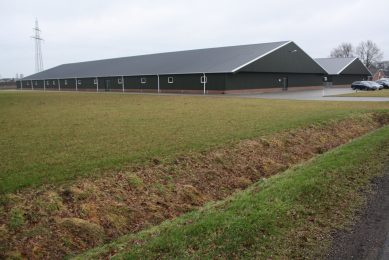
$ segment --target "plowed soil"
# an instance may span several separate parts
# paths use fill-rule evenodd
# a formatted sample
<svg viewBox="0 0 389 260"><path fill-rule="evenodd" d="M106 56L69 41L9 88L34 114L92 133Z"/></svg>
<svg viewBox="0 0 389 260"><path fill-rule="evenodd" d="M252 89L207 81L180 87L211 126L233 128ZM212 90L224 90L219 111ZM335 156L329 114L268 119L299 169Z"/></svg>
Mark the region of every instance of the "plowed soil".
<svg viewBox="0 0 389 260"><path fill-rule="evenodd" d="M129 167L121 172L109 173L97 179L83 179L71 184L59 186L47 186L42 188L25 190L2 197L0 204L0 257L11 256L21 256L31 258L59 258L70 254L74 254L111 240L127 233L136 232L200 207L209 202L223 199L238 190L244 189L254 182L281 172L290 167L307 160L318 154L322 153L389 123L389 116L385 114L369 114L355 118L329 122L324 125L312 125L305 128L279 133L253 140L245 140L233 146L215 149L210 151L178 158L172 162L164 163L157 159L152 160L148 165L141 167Z"/></svg>

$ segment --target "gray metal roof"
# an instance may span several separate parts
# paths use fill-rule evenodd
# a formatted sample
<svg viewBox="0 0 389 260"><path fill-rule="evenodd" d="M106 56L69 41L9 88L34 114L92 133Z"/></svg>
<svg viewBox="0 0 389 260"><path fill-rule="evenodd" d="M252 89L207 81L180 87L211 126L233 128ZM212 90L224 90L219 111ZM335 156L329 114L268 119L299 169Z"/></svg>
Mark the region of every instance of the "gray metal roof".
<svg viewBox="0 0 389 260"><path fill-rule="evenodd" d="M338 75L350 65L358 58L316 58L315 61L321 65L327 72L330 75Z"/></svg>
<svg viewBox="0 0 389 260"><path fill-rule="evenodd" d="M232 73L270 53L292 42L289 41L283 41L281 42L276 42L236 46L213 48L183 51L145 55L108 59L66 64L58 66L24 78L24 80L53 79L62 78L78 78L120 76L182 74L207 73Z"/></svg>

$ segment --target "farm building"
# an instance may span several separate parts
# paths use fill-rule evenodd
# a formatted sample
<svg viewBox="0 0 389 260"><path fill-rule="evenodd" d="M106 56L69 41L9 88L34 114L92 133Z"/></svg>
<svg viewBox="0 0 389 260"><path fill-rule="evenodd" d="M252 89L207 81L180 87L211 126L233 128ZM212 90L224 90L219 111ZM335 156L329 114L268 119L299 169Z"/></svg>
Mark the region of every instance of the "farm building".
<svg viewBox="0 0 389 260"><path fill-rule="evenodd" d="M319 58L315 59L317 63L321 65L326 71L328 75L326 81L335 85L350 85L353 81L367 80L371 75L370 71L366 67L360 60L359 58Z"/></svg>
<svg viewBox="0 0 389 260"><path fill-rule="evenodd" d="M135 56L67 64L61 65L26 77L18 83L18 88L24 89L28 88L32 89L94 91L152 92L209 93L260 92L293 89L314 88L322 85L326 71L313 59L292 41L285 41L248 45L214 48L174 52Z"/></svg>

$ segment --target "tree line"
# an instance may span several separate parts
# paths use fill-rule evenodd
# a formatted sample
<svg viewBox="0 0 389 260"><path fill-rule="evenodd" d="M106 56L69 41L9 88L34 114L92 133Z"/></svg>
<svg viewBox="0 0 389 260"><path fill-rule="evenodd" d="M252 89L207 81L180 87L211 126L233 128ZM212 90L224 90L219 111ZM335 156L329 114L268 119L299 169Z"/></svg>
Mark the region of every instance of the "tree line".
<svg viewBox="0 0 389 260"><path fill-rule="evenodd" d="M338 58L357 57L364 63L366 67L370 67L372 65L377 65L381 61L383 57L383 53L376 43L370 40L362 41L356 48L350 43L345 42L341 44L332 50L330 54L330 57Z"/></svg>

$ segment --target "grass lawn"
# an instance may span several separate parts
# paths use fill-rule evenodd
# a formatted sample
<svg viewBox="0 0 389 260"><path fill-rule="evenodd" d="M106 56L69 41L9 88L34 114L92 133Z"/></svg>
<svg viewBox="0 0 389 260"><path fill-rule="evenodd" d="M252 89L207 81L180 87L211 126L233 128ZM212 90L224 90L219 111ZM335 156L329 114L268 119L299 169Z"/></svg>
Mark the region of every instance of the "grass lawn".
<svg viewBox="0 0 389 260"><path fill-rule="evenodd" d="M234 142L241 139L250 138L329 119L346 117L353 113L358 113L375 110L389 110L389 104L381 103L353 103L268 100L253 99L187 96L124 95L120 94L84 93L26 92L2 91L0 95L0 192L12 192L24 187L40 185L46 183L56 183L73 179L79 176L94 175L109 170L116 170L128 164L144 163L151 158L166 160L178 155Z"/></svg>
<svg viewBox="0 0 389 260"><path fill-rule="evenodd" d="M336 96L354 97L389 97L389 89L382 89L384 90L376 91L360 91L352 93L345 94L339 95Z"/></svg>
<svg viewBox="0 0 389 260"><path fill-rule="evenodd" d="M312 259L323 257L329 244L331 231L345 226L351 219L356 209L363 205L364 195L360 192L367 189L372 178L380 175L389 155L389 127L385 127L316 158L307 163L291 169L280 175L258 182L246 190L238 193L227 200L210 204L201 210L190 213L171 221L166 221L161 225L139 233L125 236L113 243L90 251L78 258L82 259L93 259L104 258L111 252L116 252L118 259Z"/></svg>

